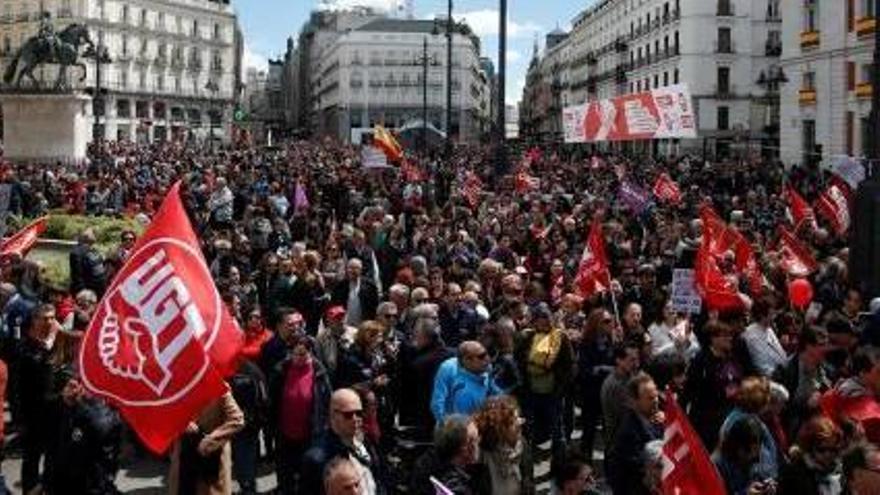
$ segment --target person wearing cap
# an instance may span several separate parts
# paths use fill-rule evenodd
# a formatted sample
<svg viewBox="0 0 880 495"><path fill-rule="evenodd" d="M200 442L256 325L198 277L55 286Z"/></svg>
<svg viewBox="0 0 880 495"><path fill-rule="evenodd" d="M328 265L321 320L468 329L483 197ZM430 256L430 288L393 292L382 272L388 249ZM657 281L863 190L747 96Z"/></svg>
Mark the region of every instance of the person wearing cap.
<svg viewBox="0 0 880 495"><path fill-rule="evenodd" d="M345 324L345 310L342 306L336 305L326 309L324 321L324 326L320 329L316 338L316 356L332 376L336 371L340 354L351 346L357 333L357 329Z"/></svg>
<svg viewBox="0 0 880 495"><path fill-rule="evenodd" d="M551 309L547 303L541 302L532 309L532 328L526 329L514 353L523 381L520 394L527 423L527 435L533 448L551 438L554 465L560 461L565 449L563 434L562 415L562 397L574 377L574 351L566 333L554 324Z"/></svg>

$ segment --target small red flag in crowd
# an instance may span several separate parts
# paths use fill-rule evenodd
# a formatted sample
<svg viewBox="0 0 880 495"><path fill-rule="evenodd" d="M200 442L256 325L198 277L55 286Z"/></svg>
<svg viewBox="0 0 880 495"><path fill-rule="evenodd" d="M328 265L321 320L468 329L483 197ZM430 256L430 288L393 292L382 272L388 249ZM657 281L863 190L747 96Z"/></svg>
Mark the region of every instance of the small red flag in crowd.
<svg viewBox="0 0 880 495"><path fill-rule="evenodd" d="M787 184L784 192L788 205L788 213L791 219L795 232L799 231L804 224L809 225L815 228L815 215L813 210L805 199L799 194L795 188Z"/></svg>
<svg viewBox="0 0 880 495"><path fill-rule="evenodd" d="M816 211L830 222L836 232L841 236L845 235L850 225L851 218L849 205L851 200L852 193L847 184L838 178L834 178L829 186L820 196L817 200L814 206Z"/></svg>
<svg viewBox="0 0 880 495"><path fill-rule="evenodd" d="M818 266L816 260L805 246L789 231L781 226L779 230L780 236L777 248L780 254L782 267L786 272L795 277L807 277L816 270Z"/></svg>
<svg viewBox="0 0 880 495"><path fill-rule="evenodd" d="M681 202L681 192L677 183L673 181L667 173L663 173L658 176L653 188L653 192L657 198L672 204L677 204Z"/></svg>
<svg viewBox="0 0 880 495"><path fill-rule="evenodd" d="M5 258L9 256L18 256L23 258L30 250L36 242L39 236L47 229L48 215L35 220L15 234L3 241L0 245L0 258Z"/></svg>
<svg viewBox="0 0 880 495"><path fill-rule="evenodd" d="M401 166L401 171L404 181L408 183L412 183L421 182L425 180L424 175L417 165L414 164L405 158L403 158Z"/></svg>
<svg viewBox="0 0 880 495"><path fill-rule="evenodd" d="M98 306L81 343L79 362L82 381L91 392L106 399L118 408L149 449L156 453L163 453L202 410L229 389L223 379L234 371L242 341L242 332L221 300L199 246L199 241L185 213L177 183L172 187L148 229L132 249L132 253L116 275Z"/></svg>
<svg viewBox="0 0 880 495"><path fill-rule="evenodd" d="M476 208L479 204L482 191L482 182L475 172L469 170L465 175L462 194L471 208Z"/></svg>
<svg viewBox="0 0 880 495"><path fill-rule="evenodd" d="M528 174L525 169L521 169L517 174L515 180L515 187L518 194L525 194L540 187L540 180Z"/></svg>
<svg viewBox="0 0 880 495"><path fill-rule="evenodd" d="M582 297L590 297L594 294L604 292L610 289L611 281L608 259L606 255L601 222L596 219L591 226L587 241L583 251L578 270L574 283L576 292Z"/></svg>
<svg viewBox="0 0 880 495"><path fill-rule="evenodd" d="M687 495L692 494L713 495L726 495L725 486L700 439L689 422L687 417L673 397L668 394L664 409L665 419L663 454L662 489L664 495Z"/></svg>

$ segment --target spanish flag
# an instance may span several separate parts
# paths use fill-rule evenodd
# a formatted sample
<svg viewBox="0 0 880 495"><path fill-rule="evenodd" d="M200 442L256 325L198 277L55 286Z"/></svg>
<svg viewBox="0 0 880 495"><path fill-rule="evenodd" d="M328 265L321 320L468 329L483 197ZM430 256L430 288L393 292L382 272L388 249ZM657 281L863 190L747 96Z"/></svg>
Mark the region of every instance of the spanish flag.
<svg viewBox="0 0 880 495"><path fill-rule="evenodd" d="M373 144L377 147L382 150L390 162L400 162L403 157L403 150L401 146L391 133L381 125L376 125L373 134Z"/></svg>

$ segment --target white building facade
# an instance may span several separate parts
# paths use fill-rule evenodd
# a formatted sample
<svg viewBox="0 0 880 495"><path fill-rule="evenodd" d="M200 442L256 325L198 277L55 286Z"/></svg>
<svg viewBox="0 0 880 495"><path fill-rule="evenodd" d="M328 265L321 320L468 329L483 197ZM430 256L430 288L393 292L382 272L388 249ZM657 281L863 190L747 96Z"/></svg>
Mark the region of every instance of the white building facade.
<svg viewBox="0 0 880 495"><path fill-rule="evenodd" d="M660 149L671 147L680 150L701 148L724 152L737 144L748 144L757 150L773 148L778 135L779 84L783 79L779 64L782 24L779 8L780 0L603 0L576 16L566 39L544 54L552 62L542 65L542 72L550 71L550 90L558 89L549 99L558 99L561 107L683 83L689 84L698 120L699 139L686 142L653 142L653 146ZM650 143L635 143L636 148Z"/></svg>
<svg viewBox="0 0 880 495"><path fill-rule="evenodd" d="M447 128L445 118L447 48L444 22L381 18L341 34L323 48L311 77L318 135L332 135L346 141L360 142L360 136L379 122L392 130L423 122L424 60L427 54L427 112L429 125L444 132ZM478 139L489 124L491 91L488 78L481 66L479 39L467 31L453 33L452 90L452 110L449 128L452 138L462 142L472 142Z"/></svg>
<svg viewBox="0 0 880 495"><path fill-rule="evenodd" d="M790 82L784 88L782 94L782 158L787 165L811 163L831 163L840 156L864 156L870 135L869 119L872 93L871 77L872 55L874 48L874 34L877 27L873 0L802 0L795 2L783 2L783 35L784 47L782 64Z"/></svg>
<svg viewBox="0 0 880 495"><path fill-rule="evenodd" d="M97 132L105 139L144 142L206 138L212 133L219 138L228 135L233 103L240 86L241 43L236 17L228 0L51 0L20 2L4 0L0 4L0 59L4 67L22 43L37 32L41 10L51 13L57 32L70 23L83 23L89 26L93 40L107 48L111 62L102 65L100 85L106 92L103 109L97 104L90 118L98 117ZM83 86L94 91L96 73L94 60L85 60L88 68ZM41 75L49 83L55 72L48 67Z"/></svg>

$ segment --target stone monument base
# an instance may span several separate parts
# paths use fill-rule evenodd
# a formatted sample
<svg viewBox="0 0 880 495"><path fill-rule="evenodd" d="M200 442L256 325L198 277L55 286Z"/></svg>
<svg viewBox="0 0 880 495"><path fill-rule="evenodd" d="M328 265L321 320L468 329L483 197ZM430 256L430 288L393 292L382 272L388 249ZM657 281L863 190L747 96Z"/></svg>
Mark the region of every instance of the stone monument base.
<svg viewBox="0 0 880 495"><path fill-rule="evenodd" d="M4 154L7 159L25 161L79 161L85 159L91 132L89 124L89 110L92 98L88 95L69 93L40 94L36 93L9 93L0 95L0 106L2 106L4 135L3 134Z"/></svg>

